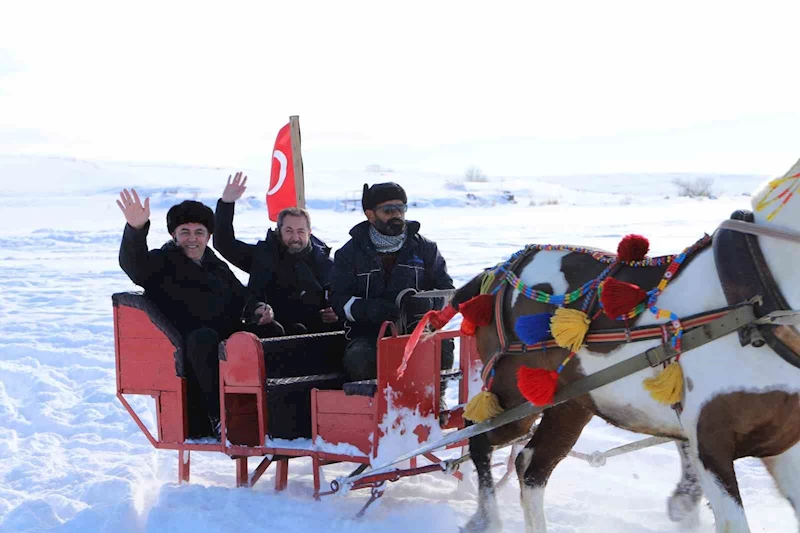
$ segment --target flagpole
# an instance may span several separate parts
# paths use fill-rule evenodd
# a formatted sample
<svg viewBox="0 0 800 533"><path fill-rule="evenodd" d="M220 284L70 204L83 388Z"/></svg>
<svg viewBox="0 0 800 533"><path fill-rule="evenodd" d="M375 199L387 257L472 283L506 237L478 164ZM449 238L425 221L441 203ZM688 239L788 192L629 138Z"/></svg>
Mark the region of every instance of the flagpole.
<svg viewBox="0 0 800 533"><path fill-rule="evenodd" d="M305 193L303 167L301 149L301 141L299 121L299 116L294 115L290 117L290 132L292 152L292 162L294 171L296 198L296 205L301 208L305 208Z"/></svg>

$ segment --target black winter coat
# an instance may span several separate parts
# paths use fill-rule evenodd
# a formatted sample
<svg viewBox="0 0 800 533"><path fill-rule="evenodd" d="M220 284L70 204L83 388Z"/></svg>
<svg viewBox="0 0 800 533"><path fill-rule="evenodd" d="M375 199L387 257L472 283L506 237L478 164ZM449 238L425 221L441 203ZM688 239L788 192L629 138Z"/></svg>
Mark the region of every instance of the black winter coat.
<svg viewBox="0 0 800 533"><path fill-rule="evenodd" d="M403 289L412 288L418 291L455 288L446 268L446 262L439 252L436 243L419 234L420 223L412 221L407 222L407 238L403 247L397 252L394 265L390 274L386 271L377 251L369 236L369 222L365 221L350 229L351 240L336 252L335 256L330 298L334 309L339 316L345 318L345 328L348 338L360 336L377 337L382 321L397 318L388 314L383 314L383 310L393 309L397 313L396 298ZM350 307L351 314L355 320L346 319L345 307L353 297L365 300Z"/></svg>
<svg viewBox="0 0 800 533"><path fill-rule="evenodd" d="M330 306L325 294L329 288L333 262L330 256L330 249L324 242L312 235L310 239L311 249L297 254L289 254L280 241L280 234L270 229L265 238L254 245L245 243L236 239L233 228L234 203L228 203L218 200L215 217L216 230L213 239L214 248L228 261L250 274L248 290L251 308L253 303L263 301L271 305L274 311L276 320L287 327L295 323L303 324L311 332L326 331L341 328L340 324L323 324L318 311Z"/></svg>
<svg viewBox="0 0 800 533"><path fill-rule="evenodd" d="M206 249L199 265L189 258L171 240L161 248L148 251L147 246L148 223L140 231L126 224L120 248L119 259L120 266L134 283L144 288L146 296L153 301L184 337L191 330L207 327L217 331L224 339L238 329L247 295L246 289L236 277L225 262L219 259L210 248Z"/></svg>

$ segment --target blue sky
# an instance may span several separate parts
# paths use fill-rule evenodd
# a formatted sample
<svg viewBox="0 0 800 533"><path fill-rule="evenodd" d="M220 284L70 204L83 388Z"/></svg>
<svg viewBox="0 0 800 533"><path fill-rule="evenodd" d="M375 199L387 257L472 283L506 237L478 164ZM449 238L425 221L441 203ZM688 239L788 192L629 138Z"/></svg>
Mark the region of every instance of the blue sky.
<svg viewBox="0 0 800 533"><path fill-rule="evenodd" d="M800 158L800 106L796 27L800 14L798 2L557 2L426 2L411 0L399 3L361 2L260 2L256 3L142 2L125 6L108 2L29 2L4 5L0 28L0 153L62 155L90 159L267 168L275 135L291 113L300 115L306 169L362 169L372 162L397 169L457 173L474 163L490 175L540 175L584 173L682 171L779 174Z"/></svg>

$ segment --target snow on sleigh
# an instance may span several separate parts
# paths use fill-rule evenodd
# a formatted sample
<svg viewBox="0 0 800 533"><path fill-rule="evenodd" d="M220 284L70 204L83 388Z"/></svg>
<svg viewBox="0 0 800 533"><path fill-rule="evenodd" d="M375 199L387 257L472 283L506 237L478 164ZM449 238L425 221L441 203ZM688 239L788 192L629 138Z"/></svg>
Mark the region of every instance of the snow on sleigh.
<svg viewBox="0 0 800 533"><path fill-rule="evenodd" d="M378 378L370 381L345 383L340 372L345 332L336 332L261 339L248 332L237 332L220 344L219 358L221 421L222 442L188 439L190 427L187 406L187 384L183 370L182 339L162 313L143 295L136 293L113 294L117 397L155 448L178 451L178 482L190 481L190 451L223 452L235 460L237 486L253 486L272 463L276 463L275 488L282 491L287 485L290 458L307 457L312 459L315 497L319 495L323 466L340 462L358 463L357 474L361 474L377 460L385 460L441 438L443 431L463 428L462 407L470 397L469 384L480 371L480 360L472 337L464 337L459 344L459 370L440 371L441 341L460 337L460 331L437 332L431 341L417 347L401 379L397 375L408 336L398 336L393 323L384 323L378 345ZM442 462L431 452L423 456L433 464L418 465L415 457L407 469L363 478L354 488L374 488L389 480L445 469ZM131 395L146 395L155 399L157 434L153 435L125 397ZM440 390L451 380L458 380L459 406L447 411L440 404ZM264 457L254 471L248 470L248 457ZM464 446L464 440L450 447Z"/></svg>

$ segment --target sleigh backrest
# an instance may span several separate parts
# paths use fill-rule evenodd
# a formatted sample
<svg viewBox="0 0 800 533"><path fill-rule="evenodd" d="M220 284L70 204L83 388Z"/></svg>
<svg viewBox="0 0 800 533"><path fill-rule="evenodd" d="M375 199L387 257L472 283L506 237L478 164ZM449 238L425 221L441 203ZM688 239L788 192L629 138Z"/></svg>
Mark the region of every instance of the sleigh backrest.
<svg viewBox="0 0 800 533"><path fill-rule="evenodd" d="M188 431L188 423L185 408L185 381L183 377L183 342L177 331L158 308L141 293L128 292L113 294L117 390L118 394L149 395L155 399L159 442L179 443L185 441ZM131 413L139 425L144 428L135 413Z"/></svg>

